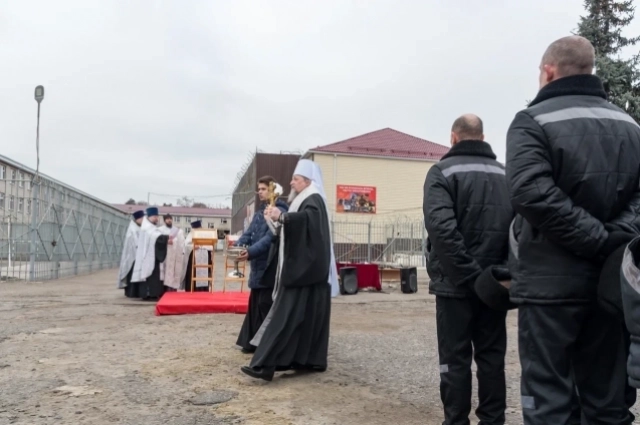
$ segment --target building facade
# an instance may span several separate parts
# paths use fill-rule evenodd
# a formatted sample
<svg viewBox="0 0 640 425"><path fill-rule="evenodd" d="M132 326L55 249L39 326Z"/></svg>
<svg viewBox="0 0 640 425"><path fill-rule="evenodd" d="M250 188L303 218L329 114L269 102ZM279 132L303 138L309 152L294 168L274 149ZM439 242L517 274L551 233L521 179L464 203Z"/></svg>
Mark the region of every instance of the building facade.
<svg viewBox="0 0 640 425"><path fill-rule="evenodd" d="M449 151L448 147L390 129L385 129L310 150L303 157L313 160L320 166L323 174L324 188L328 198L329 211L336 220L343 218L368 221L375 218L401 216L420 217L422 213L423 187L426 175L431 166Z"/></svg>
<svg viewBox="0 0 640 425"><path fill-rule="evenodd" d="M263 176L268 175L272 176L283 188L284 192L283 197L288 196L290 188L290 181L294 170L301 155L293 154L286 154L264 153L258 152L253 157L245 171L240 177L233 193L232 200L232 212L231 231L234 235L240 233L247 228L260 202L256 193L257 187L257 179Z"/></svg>
<svg viewBox="0 0 640 425"><path fill-rule="evenodd" d="M196 208L188 207L158 206L160 215L169 214L172 216L174 225L183 230L186 236L191 230L191 222L201 220L203 229L217 229L219 240L225 239L225 236L230 233L231 225L231 208ZM146 206L140 205L118 204L114 204L115 207L130 215L135 211L148 208Z"/></svg>
<svg viewBox="0 0 640 425"><path fill-rule="evenodd" d="M325 191L332 222L332 235L337 257L352 260L371 260L390 257L384 254L400 251L413 256L421 256L426 235L422 219L423 188L426 175L430 168L448 152L448 147L387 128L339 142L311 149L303 156L317 163L322 171Z"/></svg>

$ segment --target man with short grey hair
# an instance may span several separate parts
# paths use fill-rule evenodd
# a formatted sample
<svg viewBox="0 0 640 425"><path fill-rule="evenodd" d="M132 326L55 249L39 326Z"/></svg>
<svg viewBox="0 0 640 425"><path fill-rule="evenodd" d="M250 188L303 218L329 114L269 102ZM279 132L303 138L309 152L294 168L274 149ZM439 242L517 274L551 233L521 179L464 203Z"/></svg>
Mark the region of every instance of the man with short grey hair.
<svg viewBox="0 0 640 425"><path fill-rule="evenodd" d="M504 166L497 161L490 145L484 141L482 119L467 113L454 121L451 131L451 148L441 161L430 168L424 184L423 212L430 245L427 269L430 278L429 293L436 295L436 316L440 377L440 393L444 409L445 425L468 425L472 402L472 361L477 362L478 406L476 413L482 425L503 425L505 421L506 395L505 371L506 335L506 311L494 310L480 300L474 288L478 276L489 267L506 263L508 252L508 228L513 216L506 184Z"/></svg>
<svg viewBox="0 0 640 425"><path fill-rule="evenodd" d="M582 411L587 422L594 424L627 424L631 422L623 397L626 374L623 339L621 325L597 305L597 287L604 260L633 236L610 224L619 219L638 190L640 178L640 127L629 115L609 102L600 79L592 74L595 60L594 48L588 40L577 35L559 39L550 45L544 54L540 66L540 90L528 108L516 114L507 134L507 179L512 204L517 215L512 226L511 245L516 259L512 268L511 300L518 305L519 354L522 369L521 398L525 425L569 424L571 416L571 399L577 386ZM638 212L629 215L632 221L638 221Z"/></svg>

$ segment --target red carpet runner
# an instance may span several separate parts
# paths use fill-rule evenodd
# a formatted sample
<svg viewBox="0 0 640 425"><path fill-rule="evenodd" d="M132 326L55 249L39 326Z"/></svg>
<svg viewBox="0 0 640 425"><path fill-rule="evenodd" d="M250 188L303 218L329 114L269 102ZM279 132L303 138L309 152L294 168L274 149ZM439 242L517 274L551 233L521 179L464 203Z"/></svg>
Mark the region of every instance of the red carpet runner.
<svg viewBox="0 0 640 425"><path fill-rule="evenodd" d="M155 315L165 315L198 314L227 313L235 313L246 314L248 307L249 292L239 292L215 292L211 293L207 292L168 292L163 295L156 305Z"/></svg>

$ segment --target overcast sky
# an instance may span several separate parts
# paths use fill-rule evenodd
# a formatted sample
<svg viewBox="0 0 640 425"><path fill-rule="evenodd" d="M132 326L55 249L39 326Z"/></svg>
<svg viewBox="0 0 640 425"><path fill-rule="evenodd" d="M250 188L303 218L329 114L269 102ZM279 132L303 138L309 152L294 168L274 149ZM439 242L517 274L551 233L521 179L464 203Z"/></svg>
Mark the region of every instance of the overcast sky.
<svg viewBox="0 0 640 425"><path fill-rule="evenodd" d="M35 168L36 103L33 98L34 87L40 83L47 89L41 116L41 172L110 202L147 199L147 192L197 197L230 194L239 168L256 148L269 152L304 150L387 127L448 145L450 125L457 116L469 112L480 114L485 123L485 135L502 161L505 156L505 133L514 114L536 95L539 60L548 43L573 31L582 12L582 0L488 1L360 0L168 1L0 0L0 116L1 154ZM175 196L150 195L152 203L175 202ZM231 203L224 197L199 199L208 203ZM640 34L640 16L629 30Z"/></svg>

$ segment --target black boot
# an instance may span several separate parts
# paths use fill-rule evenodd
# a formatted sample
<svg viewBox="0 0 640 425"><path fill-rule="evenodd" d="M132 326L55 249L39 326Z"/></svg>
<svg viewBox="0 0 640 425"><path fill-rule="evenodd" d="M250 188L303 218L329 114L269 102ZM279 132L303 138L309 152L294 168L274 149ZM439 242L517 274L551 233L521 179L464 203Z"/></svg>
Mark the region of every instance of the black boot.
<svg viewBox="0 0 640 425"><path fill-rule="evenodd" d="M275 371L275 367L252 368L248 366L244 366L240 368L242 372L254 378L258 379L262 379L266 381L272 381Z"/></svg>

